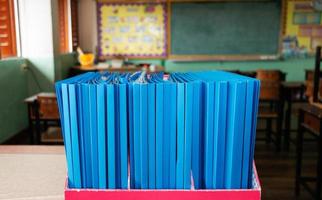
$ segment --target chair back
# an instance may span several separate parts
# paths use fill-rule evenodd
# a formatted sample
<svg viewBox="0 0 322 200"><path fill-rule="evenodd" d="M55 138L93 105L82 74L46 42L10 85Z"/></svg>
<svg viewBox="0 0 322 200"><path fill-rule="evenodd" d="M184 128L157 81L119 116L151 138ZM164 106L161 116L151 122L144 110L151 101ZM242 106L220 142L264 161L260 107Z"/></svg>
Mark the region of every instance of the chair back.
<svg viewBox="0 0 322 200"><path fill-rule="evenodd" d="M314 71L312 70L306 70L305 72L305 76L306 80L305 81L306 86L305 95L309 98L307 99L313 98L313 94L314 84L313 82L314 78ZM319 93L321 96L322 92L322 79L320 79L319 86Z"/></svg>
<svg viewBox="0 0 322 200"><path fill-rule="evenodd" d="M37 99L39 107L39 118L41 119L58 120L59 118L59 113L58 109L57 100L55 96L39 96L41 95L37 96Z"/></svg>
<svg viewBox="0 0 322 200"><path fill-rule="evenodd" d="M261 81L260 100L275 101L277 101L281 99L281 82L285 80L285 74L279 70L257 70L256 73L256 78L260 80Z"/></svg>

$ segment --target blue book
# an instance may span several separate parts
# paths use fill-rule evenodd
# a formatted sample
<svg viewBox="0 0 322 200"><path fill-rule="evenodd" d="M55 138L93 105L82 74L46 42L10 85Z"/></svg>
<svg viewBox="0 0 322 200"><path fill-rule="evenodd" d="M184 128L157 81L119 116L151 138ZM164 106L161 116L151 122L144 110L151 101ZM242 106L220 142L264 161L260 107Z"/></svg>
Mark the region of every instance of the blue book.
<svg viewBox="0 0 322 200"><path fill-rule="evenodd" d="M121 189L127 189L128 187L128 154L127 133L127 103L126 105L127 97L127 89L125 84L120 84L119 87L119 104L120 130L120 166L121 176L120 174L121 180Z"/></svg>
<svg viewBox="0 0 322 200"><path fill-rule="evenodd" d="M115 155L115 106L114 97L115 93L113 84L108 84L106 85L107 95L107 112L106 110L107 116L107 144L108 164L107 162L108 170L108 188L111 189L115 189L116 187L116 181L115 172L116 174L115 165L116 160Z"/></svg>
<svg viewBox="0 0 322 200"><path fill-rule="evenodd" d="M164 115L163 110L164 112L164 100L163 96L164 92L164 84L162 83L157 83L156 86L156 189L162 189L163 187L163 156L164 158L163 151L164 151L163 146L163 136L164 130L163 132L164 125L163 119L164 120L163 114Z"/></svg>
<svg viewBox="0 0 322 200"><path fill-rule="evenodd" d="M256 138L257 118L258 108L259 100L260 86L260 82L257 80L256 80L254 85L253 104L253 108L252 125L251 144L250 155L248 172L249 176L248 177L248 188L251 188L252 186L253 181L252 177L253 171L253 165L254 151ZM245 170L247 170L246 168Z"/></svg>
<svg viewBox="0 0 322 200"><path fill-rule="evenodd" d="M106 140L107 142L106 133L106 116L105 111L106 109L105 104L106 100L106 96L104 84L98 84L97 87L97 122L98 142L98 167L99 187L97 188L103 189L107 188L107 164L107 157L106 153L107 151Z"/></svg>
<svg viewBox="0 0 322 200"><path fill-rule="evenodd" d="M172 83L167 85L171 86L170 87L169 97L170 103L168 106L169 110L168 111L168 115L170 123L169 134L169 146L170 144L169 151L169 179L169 188L171 189L175 189L176 187L176 137L176 132L177 128L176 123L176 117L177 109L176 111L177 95L177 89L175 84Z"/></svg>
<svg viewBox="0 0 322 200"><path fill-rule="evenodd" d="M200 189L201 187L201 180L202 176L201 172L202 166L202 157L201 153L200 148L202 148L201 143L202 137L202 126L201 122L202 122L201 118L202 110L201 103L202 87L201 82L193 82L193 111L192 142L192 170L195 188Z"/></svg>
<svg viewBox="0 0 322 200"><path fill-rule="evenodd" d="M88 123L83 123L84 135L84 144L85 160L86 182L87 180L85 188L91 188L93 187L92 182L92 161L91 155L92 157L91 150L91 139L90 134L85 134L90 132L90 127L89 123L90 119L89 114L89 88L88 84L83 84L85 83L81 84L82 91L83 113L84 113L83 117L83 121Z"/></svg>
<svg viewBox="0 0 322 200"><path fill-rule="evenodd" d="M215 109L214 118L214 155L213 163L214 168L213 175L213 188L220 189L224 189L224 181L225 163L226 133L227 101L227 97L228 83L223 81L217 83L215 89L215 105L214 111Z"/></svg>
<svg viewBox="0 0 322 200"><path fill-rule="evenodd" d="M149 175L148 173L149 181L149 189L155 189L156 187L156 140L155 142L156 135L155 137L156 131L156 122L155 97L156 97L155 90L155 84L153 83L149 83L148 86L148 100L147 104L148 114L147 118L148 122L148 155Z"/></svg>
<svg viewBox="0 0 322 200"><path fill-rule="evenodd" d="M140 142L140 85L135 83L133 85L133 133L134 139L133 137L134 145L134 153L135 181L135 187L136 189L140 189L142 180L141 179L141 154L140 149L141 151Z"/></svg>
<svg viewBox="0 0 322 200"><path fill-rule="evenodd" d="M193 84L189 83L185 83L186 92L185 95L185 131L184 152L184 172L183 177L184 189L190 189L191 187L191 159L192 139L192 125L193 115L192 117L193 111Z"/></svg>
<svg viewBox="0 0 322 200"><path fill-rule="evenodd" d="M225 188L230 189L237 189L241 187L242 155L241 153L243 149L242 150L244 128L245 106L239 106L241 105L245 105L245 98L246 86L245 82L238 82L236 81L229 84L229 92L230 96L228 100L228 107L227 118L229 126L227 128L227 136L226 159L225 166L226 164L225 177Z"/></svg>
<svg viewBox="0 0 322 200"><path fill-rule="evenodd" d="M171 145L169 149L170 135L170 112L169 108L171 107L170 94L171 90L170 89L170 85L168 82L164 83L163 103L163 136L162 140L163 150L163 158L162 162L163 166L162 165L163 173L163 180L162 184L164 189L168 189L169 188L170 166L170 151Z"/></svg>
<svg viewBox="0 0 322 200"><path fill-rule="evenodd" d="M214 95L215 90L214 87L214 83L212 82L207 82L206 85L205 90L206 88L205 95L205 121L204 119L205 124L204 131L205 135L204 142L204 146L205 150L204 151L205 155L204 160L205 158L204 169L204 181L205 187L206 189L210 189L212 188L213 176L213 152L214 130L214 97L216 94Z"/></svg>
<svg viewBox="0 0 322 200"><path fill-rule="evenodd" d="M177 83L177 153L176 174L176 188L179 189L183 189L184 184L183 180L184 168L184 155L185 149L184 151L185 137L185 115L184 117L185 109L185 84L183 83Z"/></svg>
<svg viewBox="0 0 322 200"><path fill-rule="evenodd" d="M96 85L90 84L89 85L89 116L90 130L89 132L91 140L91 144L92 172L92 182L93 188L98 188L98 150L97 146L98 142L97 127L97 105L96 96L97 98L96 89Z"/></svg>
<svg viewBox="0 0 322 200"><path fill-rule="evenodd" d="M72 153L72 149L71 132L70 124L69 109L68 86L67 84L63 84L61 85L62 91L62 104L63 108L64 124L64 141L66 149L67 166L68 170L68 179L69 187L73 188L74 187L75 187L74 173L74 169Z"/></svg>
<svg viewBox="0 0 322 200"><path fill-rule="evenodd" d="M69 97L69 101L70 123L71 133L72 151L73 167L74 167L73 171L74 175L74 188L81 188L82 184L81 179L81 172L80 157L79 140L78 133L77 114L76 89L74 84L69 84L68 87Z"/></svg>
<svg viewBox="0 0 322 200"><path fill-rule="evenodd" d="M127 87L128 93L128 100L127 104L128 108L128 118L129 136L129 143L130 161L130 186L131 188L135 188L135 171L134 152L134 125L133 120L134 122L133 113L133 84L128 84L128 89Z"/></svg>
<svg viewBox="0 0 322 200"><path fill-rule="evenodd" d="M147 123L148 119L147 118L147 101L148 95L147 93L148 85L144 83L140 84L139 83L140 89L140 139L140 144L141 172L141 188L144 189L148 189L148 142Z"/></svg>

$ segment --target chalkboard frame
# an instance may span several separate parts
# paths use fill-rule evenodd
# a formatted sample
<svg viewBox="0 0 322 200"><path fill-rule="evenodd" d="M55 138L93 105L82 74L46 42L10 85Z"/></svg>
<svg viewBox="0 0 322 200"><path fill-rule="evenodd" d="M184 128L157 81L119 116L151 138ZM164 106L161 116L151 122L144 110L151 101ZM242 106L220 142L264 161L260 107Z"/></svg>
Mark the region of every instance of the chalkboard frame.
<svg viewBox="0 0 322 200"><path fill-rule="evenodd" d="M263 54L239 55L240 54L232 55L219 54L217 55L207 54L197 55L199 54L193 55L183 55L173 54L171 48L171 10L171 3L190 3L211 2L215 3L224 2L266 2L272 0L215 0L172 0L168 2L168 24L169 28L168 33L168 59L172 61L188 61L186 62L193 61L246 61L269 60L276 60L280 59L282 50L283 29L285 22L285 16L286 14L285 9L286 5L286 1L282 0L281 10L279 35L278 48L278 52L275 54L267 54L263 55Z"/></svg>

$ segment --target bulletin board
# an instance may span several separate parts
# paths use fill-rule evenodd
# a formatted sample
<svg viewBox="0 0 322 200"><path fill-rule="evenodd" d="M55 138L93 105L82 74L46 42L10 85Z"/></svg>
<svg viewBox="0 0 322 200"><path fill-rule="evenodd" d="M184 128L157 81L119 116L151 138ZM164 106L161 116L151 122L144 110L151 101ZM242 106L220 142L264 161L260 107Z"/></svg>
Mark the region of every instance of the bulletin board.
<svg viewBox="0 0 322 200"><path fill-rule="evenodd" d="M283 50L285 54L303 54L307 53L309 54L314 52L316 46L322 45L322 12L315 9L312 5L312 1L306 0L288 0L285 7L285 20L283 44Z"/></svg>
<svg viewBox="0 0 322 200"><path fill-rule="evenodd" d="M162 57L166 57L167 53L167 6L163 3L111 3L97 2L98 16L98 53L100 57L109 57L122 56L130 58L143 58Z"/></svg>

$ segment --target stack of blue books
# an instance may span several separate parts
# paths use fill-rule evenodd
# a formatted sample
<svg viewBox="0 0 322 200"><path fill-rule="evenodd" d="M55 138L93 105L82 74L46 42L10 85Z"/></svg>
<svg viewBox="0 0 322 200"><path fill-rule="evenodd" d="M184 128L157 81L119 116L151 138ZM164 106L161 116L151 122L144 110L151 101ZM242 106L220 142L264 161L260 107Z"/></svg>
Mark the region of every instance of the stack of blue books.
<svg viewBox="0 0 322 200"><path fill-rule="evenodd" d="M258 80L222 71L208 71L206 72L172 73L166 76L162 73L147 74L143 72L129 73L88 73L57 82L56 90L65 145L68 171L68 182L70 188L125 189L129 188L138 189L189 189L193 187L197 189L243 189L250 188L252 184L252 166L256 133L256 121L260 84Z"/></svg>

